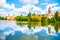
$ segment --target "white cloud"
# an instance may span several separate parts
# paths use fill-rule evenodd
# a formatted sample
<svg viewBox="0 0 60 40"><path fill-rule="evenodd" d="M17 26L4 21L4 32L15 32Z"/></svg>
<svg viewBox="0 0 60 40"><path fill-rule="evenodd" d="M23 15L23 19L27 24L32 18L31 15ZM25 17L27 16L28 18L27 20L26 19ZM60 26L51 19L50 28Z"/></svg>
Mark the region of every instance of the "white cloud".
<svg viewBox="0 0 60 40"><path fill-rule="evenodd" d="M60 10L60 6L56 6L58 5L58 3L54 3L52 4L48 4L46 7L47 11L50 6L51 8L51 12L54 13L59 10Z"/></svg>
<svg viewBox="0 0 60 40"><path fill-rule="evenodd" d="M19 15L24 14L22 15L27 15L29 11L33 12L34 13L35 12L37 14L46 14L48 12L48 8L50 5L51 9L52 13L53 13L58 10L60 9L60 7L58 5L57 7L58 3L56 3L50 4L46 3L45 2L46 6L45 5L46 9L42 10L40 7L33 5L39 3L38 2L38 0L19 0L23 3L28 5L25 5L20 8L15 8L15 5L13 4L10 5L6 3L6 0L0 0L0 7L11 9L14 9L11 11L7 11L9 12L5 11L5 9L0 8L0 14L1 16L5 16L9 14L12 15ZM42 4L44 4L43 2ZM34 4L32 5L30 4ZM55 11L55 9L56 9L56 10Z"/></svg>
<svg viewBox="0 0 60 40"><path fill-rule="evenodd" d="M36 6L33 6L33 11L42 11L42 9Z"/></svg>
<svg viewBox="0 0 60 40"><path fill-rule="evenodd" d="M9 9L15 9L15 5L13 4L10 5L6 3L6 0L0 0L0 16L5 16L9 14L7 13L11 13L4 10L6 9L4 8Z"/></svg>
<svg viewBox="0 0 60 40"><path fill-rule="evenodd" d="M37 4L38 2L38 0L20 0L22 3L27 4Z"/></svg>
<svg viewBox="0 0 60 40"><path fill-rule="evenodd" d="M34 5L26 5L24 6L23 6L19 9L21 13L22 12L25 12L27 15L29 11L30 12L34 13L35 11L35 13L40 14L43 10L40 8Z"/></svg>
<svg viewBox="0 0 60 40"><path fill-rule="evenodd" d="M47 4L46 8L47 7L48 8L49 7L53 7L58 5L58 3L54 3L52 4Z"/></svg>
<svg viewBox="0 0 60 40"><path fill-rule="evenodd" d="M43 11L42 10L41 8L37 6L33 6L32 12L34 12L38 14L39 14Z"/></svg>
<svg viewBox="0 0 60 40"><path fill-rule="evenodd" d="M32 7L31 5L26 5L24 6L20 7L22 8L16 8L12 11L10 12L11 16L12 14L17 15L21 15L22 13L22 16L25 12L27 14Z"/></svg>
<svg viewBox="0 0 60 40"><path fill-rule="evenodd" d="M26 16L30 11L32 12L36 12L36 13L40 12L38 13L42 12L42 9L36 6L32 5L25 5L20 8L16 8L11 12L9 13L19 15L23 14L22 15L25 13Z"/></svg>
<svg viewBox="0 0 60 40"><path fill-rule="evenodd" d="M24 7L23 5L21 9L20 7L20 12L29 12L29 11L32 7L32 5L25 5Z"/></svg>
<svg viewBox="0 0 60 40"><path fill-rule="evenodd" d="M51 8L52 13L56 13L55 12L60 10L60 7L56 6L53 8Z"/></svg>
<svg viewBox="0 0 60 40"><path fill-rule="evenodd" d="M0 9L0 16L4 16L8 14L7 13L4 9Z"/></svg>
<svg viewBox="0 0 60 40"><path fill-rule="evenodd" d="M3 7L11 9L14 9L15 7L15 5L14 4L8 5L10 4L7 4L3 5Z"/></svg>
<svg viewBox="0 0 60 40"><path fill-rule="evenodd" d="M0 0L0 6L1 6L6 3L6 0Z"/></svg>
<svg viewBox="0 0 60 40"><path fill-rule="evenodd" d="M42 10L42 14L44 14L48 13L48 9L50 6L51 9L51 13L54 13L60 9L60 6L56 6L59 4L57 3L51 3L53 4L48 4L46 5L46 9Z"/></svg>
<svg viewBox="0 0 60 40"><path fill-rule="evenodd" d="M7 8L5 7L9 8L14 10L12 11L6 12L3 8L3 12L1 8L0 12L1 10L0 14L4 16L5 14L5 16L9 14L12 15L22 15L20 14L24 15L27 15L29 12L30 11L34 13L34 12L38 14L40 14L44 11L42 9L34 5L25 5L20 8L15 8L15 6L14 5L10 6L9 7L9 3L7 6L4 7ZM25 13L26 14L24 14L24 13Z"/></svg>
<svg viewBox="0 0 60 40"><path fill-rule="evenodd" d="M43 5L47 5L49 3L45 2L47 3L40 3Z"/></svg>
<svg viewBox="0 0 60 40"><path fill-rule="evenodd" d="M0 7L12 9L16 7L15 6L14 4L10 5L6 3L6 0L0 0Z"/></svg>

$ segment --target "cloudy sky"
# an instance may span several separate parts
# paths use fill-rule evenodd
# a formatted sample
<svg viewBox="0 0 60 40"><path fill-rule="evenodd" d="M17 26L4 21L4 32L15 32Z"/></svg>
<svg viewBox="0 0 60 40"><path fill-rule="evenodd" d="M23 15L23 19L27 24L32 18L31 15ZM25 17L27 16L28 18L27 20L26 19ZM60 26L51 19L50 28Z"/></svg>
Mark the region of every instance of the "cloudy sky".
<svg viewBox="0 0 60 40"><path fill-rule="evenodd" d="M57 11L60 11L60 0L0 0L0 16L5 16L9 14L12 15L27 15L29 11L30 12L38 14L46 14L49 6L51 7L51 12L53 13Z"/></svg>

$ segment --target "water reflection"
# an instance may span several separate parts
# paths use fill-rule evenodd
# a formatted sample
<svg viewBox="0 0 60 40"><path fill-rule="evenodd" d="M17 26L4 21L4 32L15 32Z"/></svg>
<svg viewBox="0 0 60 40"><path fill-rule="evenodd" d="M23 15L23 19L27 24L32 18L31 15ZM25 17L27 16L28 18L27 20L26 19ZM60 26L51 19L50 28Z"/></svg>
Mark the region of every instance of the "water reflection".
<svg viewBox="0 0 60 40"><path fill-rule="evenodd" d="M6 39L6 35L5 35L2 33L0 33L0 40L5 40Z"/></svg>
<svg viewBox="0 0 60 40"><path fill-rule="evenodd" d="M0 24L0 39L2 40L60 40L60 23L49 23L48 25L48 23L34 22L22 22L8 21L2 21L1 19ZM5 39L3 39L3 38L4 38ZM17 38L18 39L16 39L16 38Z"/></svg>
<svg viewBox="0 0 60 40"><path fill-rule="evenodd" d="M22 40L38 40L38 37L34 35L24 35L19 39Z"/></svg>
<svg viewBox="0 0 60 40"><path fill-rule="evenodd" d="M41 27L47 27L48 29L48 33L50 33L52 26L56 32L57 33L60 29L60 23L49 23L37 22L26 22L28 23L21 22L17 22L17 25L24 26L23 25L28 25L29 30L30 29L33 27L34 29L36 26ZM21 25L21 24L22 24L22 25Z"/></svg>

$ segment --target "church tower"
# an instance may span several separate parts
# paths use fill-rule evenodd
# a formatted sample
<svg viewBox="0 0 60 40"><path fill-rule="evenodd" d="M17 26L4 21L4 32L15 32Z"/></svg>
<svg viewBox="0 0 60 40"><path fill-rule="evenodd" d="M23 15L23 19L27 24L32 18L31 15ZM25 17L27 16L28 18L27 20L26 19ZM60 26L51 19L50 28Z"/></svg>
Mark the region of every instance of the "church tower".
<svg viewBox="0 0 60 40"><path fill-rule="evenodd" d="M51 8L49 6L48 10L48 14L51 14Z"/></svg>
<svg viewBox="0 0 60 40"><path fill-rule="evenodd" d="M48 11L47 18L52 18L53 16L53 14L51 12L51 8L49 6Z"/></svg>

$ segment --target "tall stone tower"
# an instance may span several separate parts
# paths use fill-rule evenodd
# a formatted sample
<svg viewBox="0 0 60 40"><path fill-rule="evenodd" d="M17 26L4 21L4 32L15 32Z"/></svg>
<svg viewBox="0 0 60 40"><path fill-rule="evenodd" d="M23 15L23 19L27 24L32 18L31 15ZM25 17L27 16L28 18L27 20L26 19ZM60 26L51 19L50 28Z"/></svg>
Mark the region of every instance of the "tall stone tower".
<svg viewBox="0 0 60 40"><path fill-rule="evenodd" d="M48 11L47 18L52 18L53 16L53 14L51 12L51 8L49 6Z"/></svg>
<svg viewBox="0 0 60 40"><path fill-rule="evenodd" d="M48 14L51 14L51 8L49 6L48 10Z"/></svg>

